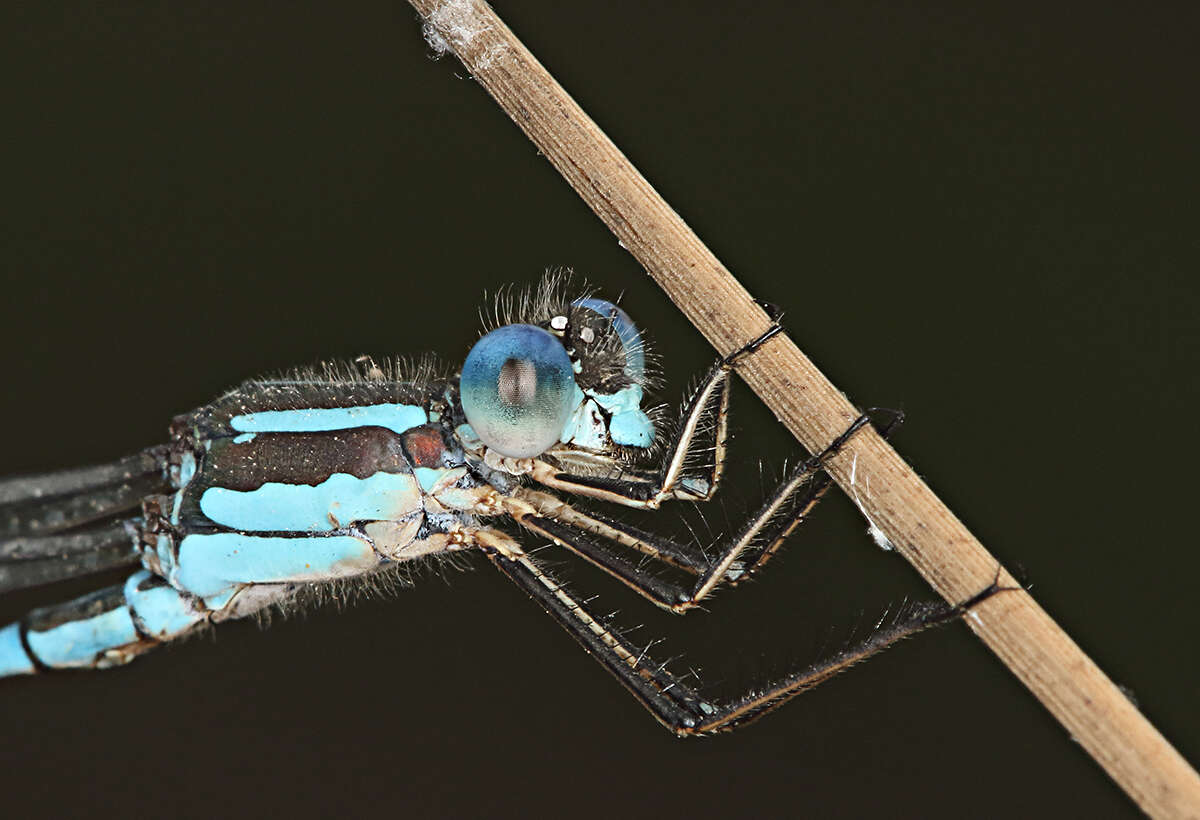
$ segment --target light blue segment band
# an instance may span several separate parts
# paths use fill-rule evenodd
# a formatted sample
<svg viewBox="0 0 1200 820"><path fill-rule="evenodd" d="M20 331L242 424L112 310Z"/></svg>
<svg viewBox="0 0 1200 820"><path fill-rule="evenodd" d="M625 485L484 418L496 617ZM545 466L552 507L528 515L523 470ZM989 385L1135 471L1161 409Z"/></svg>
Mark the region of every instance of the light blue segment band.
<svg viewBox="0 0 1200 820"><path fill-rule="evenodd" d="M369 543L352 536L303 537L251 536L238 533L188 534L180 545L176 584L204 599L224 592L234 585L245 583L274 583L290 581L318 581L366 572L378 565L379 559Z"/></svg>
<svg viewBox="0 0 1200 820"><path fill-rule="evenodd" d="M67 622L45 631L28 630L27 639L31 651L44 664L51 667L73 667L93 665L99 653L131 643L138 639L128 608L123 603L113 609L84 620Z"/></svg>
<svg viewBox="0 0 1200 820"><path fill-rule="evenodd" d="M23 674L31 674L35 672L35 667L25 651L20 639L19 626L16 622L0 629L0 677Z"/></svg>
<svg viewBox="0 0 1200 820"><path fill-rule="evenodd" d="M409 474L380 472L362 479L347 473L336 473L317 485L299 485L269 482L254 490L243 491L212 487L204 491L200 501L200 509L212 521L234 529L254 531L330 531L356 521L395 520L416 511L415 479Z"/></svg>
<svg viewBox="0 0 1200 820"><path fill-rule="evenodd" d="M370 426L384 427L400 433L428 422L425 409L417 406L401 404L380 404L375 405L339 408L310 408L291 410L270 410L232 417L230 424L234 430L245 433L290 432L319 432Z"/></svg>
<svg viewBox="0 0 1200 820"><path fill-rule="evenodd" d="M125 584L124 591L125 599L142 624L146 633L162 640L167 640L187 630L201 619L201 615L193 611L177 590L165 585L159 585L143 590L137 588L140 583L152 577L150 572L143 570L132 575Z"/></svg>

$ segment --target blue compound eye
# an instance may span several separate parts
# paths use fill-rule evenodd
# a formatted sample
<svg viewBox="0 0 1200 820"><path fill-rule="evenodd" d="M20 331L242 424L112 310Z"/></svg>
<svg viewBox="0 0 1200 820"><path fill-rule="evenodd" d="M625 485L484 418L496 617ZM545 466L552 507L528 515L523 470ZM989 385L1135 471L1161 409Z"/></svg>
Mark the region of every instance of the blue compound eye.
<svg viewBox="0 0 1200 820"><path fill-rule="evenodd" d="M460 382L461 402L468 422L483 443L504 456L526 458L539 455L557 442L571 412L575 386L571 361L561 342L548 331L527 324L515 324L499 328L482 337L469 352L463 367Z"/></svg>
<svg viewBox="0 0 1200 820"><path fill-rule="evenodd" d="M615 304L599 298L587 298L574 301L574 306L584 308L598 314L611 321L613 329L617 334L625 353L625 372L635 380L640 380L644 374L645 366L645 356L641 332L627 313Z"/></svg>

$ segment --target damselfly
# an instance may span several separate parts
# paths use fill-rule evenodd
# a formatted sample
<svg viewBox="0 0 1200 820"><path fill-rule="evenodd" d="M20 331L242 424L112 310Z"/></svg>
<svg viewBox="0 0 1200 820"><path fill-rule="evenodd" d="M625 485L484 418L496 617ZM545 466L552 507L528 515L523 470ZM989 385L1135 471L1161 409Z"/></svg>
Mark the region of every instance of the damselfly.
<svg viewBox="0 0 1200 820"><path fill-rule="evenodd" d="M16 589L126 565L136 568L124 583L39 610L0 630L0 676L115 666L212 624L291 604L306 592L385 578L416 559L475 549L536 600L664 724L681 735L731 729L907 635L957 616L963 607L926 606L835 656L745 697L718 703L627 642L608 622L595 617L525 550L520 538L564 546L669 612L686 613L721 585L735 585L762 566L831 486L821 465L869 421L864 414L821 453L798 465L733 537L709 551L647 532L604 515L571 506L564 494L653 511L666 501L708 501L716 493L725 461L730 373L778 332L778 325L712 366L685 403L671 432L642 409L649 377L642 333L621 307L590 294L569 294L569 282L552 276L521 299L500 299L494 328L476 343L459 369L431 361L378 365L370 359L246 383L211 403L172 421L169 443L105 465L0 482L0 590ZM647 570L645 562L666 564L695 578L680 585Z"/></svg>

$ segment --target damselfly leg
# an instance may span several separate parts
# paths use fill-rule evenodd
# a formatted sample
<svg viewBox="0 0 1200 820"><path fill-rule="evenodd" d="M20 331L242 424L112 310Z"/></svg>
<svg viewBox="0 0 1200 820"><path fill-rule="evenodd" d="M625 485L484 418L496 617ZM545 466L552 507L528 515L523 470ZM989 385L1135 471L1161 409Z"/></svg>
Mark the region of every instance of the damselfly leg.
<svg viewBox="0 0 1200 820"><path fill-rule="evenodd" d="M599 515L582 512L549 493L524 487L514 494L508 510L523 528L570 550L621 581L658 606L679 614L696 607L722 582L733 584L763 566L833 484L824 467L872 418L864 413L818 454L797 465L734 537L720 546L717 558L708 561L696 546L675 542ZM862 641L766 687L722 703L709 700L592 615L547 572L524 553L482 547L496 567L534 598L626 687L659 721L678 734L687 735L729 730L749 722L809 688L906 637L955 618L996 590L992 587L960 606L932 603L912 606ZM669 499L710 500L718 487L725 459L730 375L738 360L756 350L780 330L774 323L769 331L715 364L685 405L680 426L658 470L646 476L586 476L534 471L534 478L552 489L651 510ZM662 579L628 558L629 550L699 576L690 588ZM712 436L707 480L688 477L684 468L709 417ZM887 416L879 431L886 438L903 420L902 412L872 409Z"/></svg>
<svg viewBox="0 0 1200 820"><path fill-rule="evenodd" d="M735 583L756 571L774 555L786 537L800 525L831 486L831 479L821 468L871 419L865 413L820 453L799 464L734 536L717 546L717 557L711 561L698 560L696 546L680 544L603 517L581 512L546 493L523 488L516 497L529 503L534 512L513 515L524 528L576 553L624 583L660 607L680 614L694 608L722 582ZM613 545L632 549L700 576L690 588L666 581L613 549ZM880 430L886 438L904 418L898 411L884 411L892 416Z"/></svg>
<svg viewBox="0 0 1200 820"><path fill-rule="evenodd" d="M515 496L529 505L525 510L511 510L521 526L575 552L664 609L681 614L697 606L721 582L735 583L753 573L772 557L787 536L798 527L832 485L822 468L870 418L864 413L820 453L797 465L735 536L718 546L715 560L706 560L704 550L654 535L602 516L585 513L546 493L523 488ZM730 376L739 361L752 354L782 330L776 319L765 332L714 364L682 408L681 421L660 465L650 476L581 476L557 472L542 461L532 475L546 487L638 508L656 508L665 500L709 501L715 495L724 467L727 449ZM700 576L690 588L662 579L612 549L617 544ZM881 431L885 437L904 420L899 411L871 409L889 416ZM696 460L697 451L706 455L707 477L684 468ZM702 430L711 433L711 441L700 441Z"/></svg>
<svg viewBox="0 0 1200 820"><path fill-rule="evenodd" d="M919 604L888 625L879 628L865 640L767 686L753 688L741 696L721 702L703 697L697 690L609 628L569 594L558 581L524 554L505 554L495 548L483 548L496 567L532 597L630 691L646 709L675 734L685 736L732 730L764 715L791 698L905 638L957 618L999 590L995 583L958 606L941 603Z"/></svg>

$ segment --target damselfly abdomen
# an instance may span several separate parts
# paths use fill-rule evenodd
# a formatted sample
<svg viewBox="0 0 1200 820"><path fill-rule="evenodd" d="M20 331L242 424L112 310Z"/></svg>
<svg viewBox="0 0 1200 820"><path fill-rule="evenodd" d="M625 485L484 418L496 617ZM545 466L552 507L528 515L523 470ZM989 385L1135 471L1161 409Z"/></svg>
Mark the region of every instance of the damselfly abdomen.
<svg viewBox="0 0 1200 820"><path fill-rule="evenodd" d="M517 534L569 548L669 612L685 613L721 584L733 585L763 564L830 486L821 464L868 420L862 416L822 453L800 464L751 518L709 558L697 545L675 542L565 503L563 493L649 510L671 500L706 501L716 492L724 464L730 372L778 332L778 326L714 365L682 408L678 423L668 436L642 408L647 380L642 334L621 307L590 295L565 294L562 281L551 278L475 345L461 367L378 365L369 360L253 381L172 422L169 442L109 465L0 482L0 590L20 588L125 565L136 567L124 583L36 612L0 630L0 676L115 666L209 625L286 605L307 590L339 583L368 581L418 558L475 549L538 601L662 722L682 735L732 728L869 654L961 611L951 607L925 607L831 659L731 703L709 701L593 616L523 549ZM672 565L695 578L682 586L643 569L647 559Z"/></svg>

